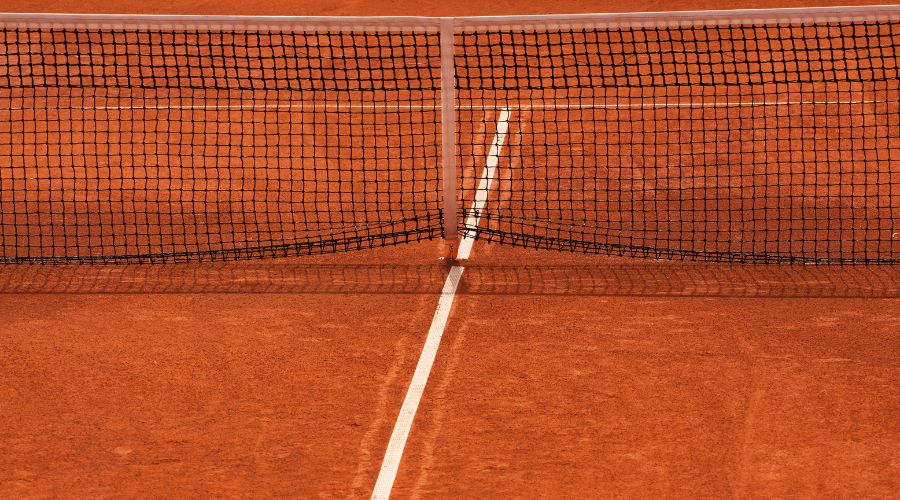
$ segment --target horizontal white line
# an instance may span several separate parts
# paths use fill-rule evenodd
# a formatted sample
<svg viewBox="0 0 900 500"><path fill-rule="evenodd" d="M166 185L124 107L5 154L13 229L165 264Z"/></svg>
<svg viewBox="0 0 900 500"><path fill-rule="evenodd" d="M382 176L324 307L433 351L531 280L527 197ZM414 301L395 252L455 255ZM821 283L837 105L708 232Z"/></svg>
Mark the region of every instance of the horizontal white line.
<svg viewBox="0 0 900 500"><path fill-rule="evenodd" d="M713 102L641 103L594 103L586 105L556 105L552 107L565 109L570 107L577 108L630 109L657 108L697 108L720 107L747 107L770 106L811 105L857 105L896 102L900 103L900 101L876 100L852 100L850 101L735 101Z"/></svg>
<svg viewBox="0 0 900 500"><path fill-rule="evenodd" d="M900 100L828 100L824 101L733 101L711 102L636 102L614 103L526 103L522 104L500 103L493 105L456 105L455 110L495 110L499 109L522 110L614 109L696 108L755 107L817 105L867 105L883 103L891 103L900 104ZM188 110L265 111L269 110L280 111L334 111L381 110L438 111L441 105L407 104L395 104L335 103L333 104L271 104L181 105L104 106L76 107L61 107L54 104L53 109L96 111L147 110ZM21 111L35 108L17 107L0 108L6 111Z"/></svg>

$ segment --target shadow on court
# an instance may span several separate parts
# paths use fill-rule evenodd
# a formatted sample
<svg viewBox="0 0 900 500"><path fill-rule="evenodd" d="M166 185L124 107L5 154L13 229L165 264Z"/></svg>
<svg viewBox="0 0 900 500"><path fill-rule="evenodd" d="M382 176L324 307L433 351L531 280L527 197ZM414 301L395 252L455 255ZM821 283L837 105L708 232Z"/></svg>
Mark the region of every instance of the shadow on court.
<svg viewBox="0 0 900 500"><path fill-rule="evenodd" d="M627 262L619 260L606 263L491 264L480 262L467 264L460 291L470 295L552 295L728 297L880 297L885 298L900 297L900 269L895 266L816 266L744 265L634 260ZM48 266L28 265L0 267L0 293L118 294L123 293L224 293L353 294L439 294L447 274L447 265L439 262L410 264L374 263L308 263L285 261L256 261L194 264L109 266Z"/></svg>

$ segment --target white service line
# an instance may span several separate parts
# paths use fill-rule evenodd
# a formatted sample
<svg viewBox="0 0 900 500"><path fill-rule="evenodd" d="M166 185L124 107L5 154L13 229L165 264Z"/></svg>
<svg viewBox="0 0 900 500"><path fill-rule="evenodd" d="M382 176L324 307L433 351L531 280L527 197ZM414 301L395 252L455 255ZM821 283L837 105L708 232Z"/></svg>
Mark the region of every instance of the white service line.
<svg viewBox="0 0 900 500"><path fill-rule="evenodd" d="M391 435L371 498L375 500L385 500L389 498L399 467L407 440L443 336L458 286L465 268L460 265L452 265L444 284L433 319L414 373ZM480 220L480 211L484 208L487 198L487 191L490 187L499 159L500 152L506 138L510 113L509 109L503 108L499 114L496 133L486 160L486 164L472 208L472 212L466 222L469 227L477 227ZM472 239L464 237L459 245L458 258L467 259L470 255L472 247Z"/></svg>
<svg viewBox="0 0 900 500"><path fill-rule="evenodd" d="M790 106L808 105L862 105L898 103L894 100L823 100L755 101L669 102L632 102L624 100L620 102L522 103L524 104L506 103L502 105L470 104L457 105L454 109L481 111L498 109L539 111L546 110L611 109L648 109L681 108L689 109L708 108ZM317 103L305 104L275 103L267 104L163 105L123 105L66 107L54 106L55 109L94 111L156 110L243 111L354 111L375 110L436 111L440 109L440 105L413 104L341 103L325 104ZM5 111L21 111L35 108L19 107L1 108Z"/></svg>

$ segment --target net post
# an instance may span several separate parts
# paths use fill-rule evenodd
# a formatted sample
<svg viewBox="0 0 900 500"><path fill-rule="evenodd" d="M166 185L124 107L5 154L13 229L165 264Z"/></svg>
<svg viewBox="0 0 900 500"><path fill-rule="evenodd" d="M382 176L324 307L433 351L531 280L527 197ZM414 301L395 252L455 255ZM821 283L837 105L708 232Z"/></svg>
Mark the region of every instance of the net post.
<svg viewBox="0 0 900 500"><path fill-rule="evenodd" d="M441 18L440 25L441 79L441 123L442 131L441 148L442 154L441 165L443 188L443 242L449 254L444 256L455 259L458 240L458 213L456 159L457 142L456 137L456 115L455 102L456 98L455 73L455 49L454 36L455 24L453 18Z"/></svg>

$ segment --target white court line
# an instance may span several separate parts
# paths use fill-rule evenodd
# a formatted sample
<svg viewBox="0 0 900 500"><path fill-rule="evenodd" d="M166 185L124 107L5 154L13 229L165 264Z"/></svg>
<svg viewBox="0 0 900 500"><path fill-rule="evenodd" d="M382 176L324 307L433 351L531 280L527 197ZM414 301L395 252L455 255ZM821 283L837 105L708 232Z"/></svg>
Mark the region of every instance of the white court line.
<svg viewBox="0 0 900 500"><path fill-rule="evenodd" d="M789 101L733 101L711 102L610 102L604 103L586 102L564 103L504 103L496 105L457 105L454 109L479 111L499 109L522 110L616 109L694 108L761 107L809 105L862 105L886 103L900 103L896 100L793 100ZM401 104L332 103L334 104L261 104L185 105L97 106L67 107L52 106L56 109L95 111L154 110L198 110L265 111L269 110L282 111L334 111L381 110L437 111L441 105ZM3 111L21 111L35 108L21 107L7 107ZM60 99L56 97L48 99Z"/></svg>
<svg viewBox="0 0 900 500"><path fill-rule="evenodd" d="M454 298L465 267L458 265L453 265L449 272L441 293L433 319L414 373L394 427L371 498L375 500L385 500L389 498L398 471L405 445L434 362L447 323ZM479 184L479 193L473 203L472 213L467 220L467 225L477 228L480 218L479 213L484 207L487 197L486 189L490 187L499 159L500 151L507 135L510 110L505 108L500 111L497 126L497 130L488 155L485 168ZM459 259L467 259L470 255L472 246L471 239L464 237L460 244L458 255Z"/></svg>
<svg viewBox="0 0 900 500"><path fill-rule="evenodd" d="M497 125L497 131L487 157L484 171L475 194L475 199L465 225L466 227L477 228L479 224L481 215L485 208L489 191L494 179L497 166L499 162L499 156L507 135L510 112L509 108L503 108L500 112ZM465 260L469 258L475 239L465 234L460 242L457 254L458 259Z"/></svg>
<svg viewBox="0 0 900 500"><path fill-rule="evenodd" d="M394 427L371 498L375 500L385 500L389 498L410 430L435 359L449 316L450 311L463 271L462 266L452 266L441 293L436 311L414 373Z"/></svg>

